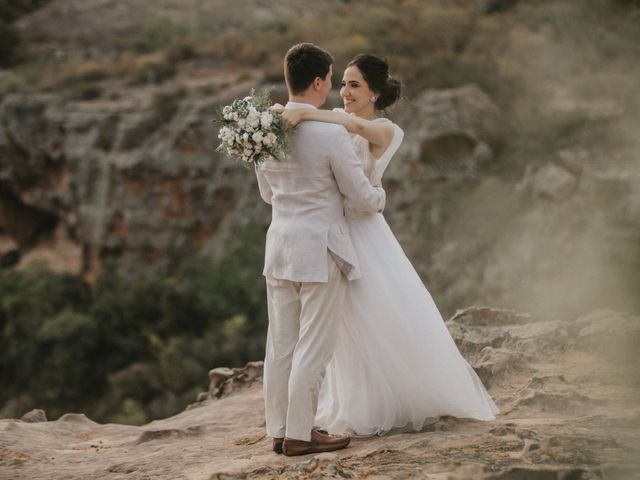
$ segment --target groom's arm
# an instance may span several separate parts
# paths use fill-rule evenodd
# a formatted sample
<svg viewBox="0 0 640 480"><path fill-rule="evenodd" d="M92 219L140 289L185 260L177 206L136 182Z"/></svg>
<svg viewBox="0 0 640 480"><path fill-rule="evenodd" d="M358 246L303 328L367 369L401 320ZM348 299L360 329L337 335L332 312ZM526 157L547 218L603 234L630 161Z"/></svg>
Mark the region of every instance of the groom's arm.
<svg viewBox="0 0 640 480"><path fill-rule="evenodd" d="M271 204L272 202L273 193L271 188L263 172L261 171L259 166L256 166L255 169L258 182L258 185L261 196L267 204Z"/></svg>
<svg viewBox="0 0 640 480"><path fill-rule="evenodd" d="M347 131L341 125L331 129L331 137L327 144L330 145L330 160L331 168L338 184L339 189L349 202L350 206L356 210L366 213L382 212L385 206L386 196L385 191L380 187L376 187L371 184L366 176L362 167L362 163L358 157Z"/></svg>

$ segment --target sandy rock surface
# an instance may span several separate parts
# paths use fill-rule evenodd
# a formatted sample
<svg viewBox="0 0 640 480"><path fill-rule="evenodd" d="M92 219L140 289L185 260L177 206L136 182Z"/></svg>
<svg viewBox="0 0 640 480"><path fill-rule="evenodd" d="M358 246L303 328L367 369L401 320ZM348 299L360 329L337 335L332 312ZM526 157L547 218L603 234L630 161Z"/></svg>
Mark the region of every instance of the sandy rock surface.
<svg viewBox="0 0 640 480"><path fill-rule="evenodd" d="M638 402L640 318L611 311L596 311L570 322L536 320L512 311L473 307L458 313L446 323L464 355L477 370L502 411L494 422L482 422L444 416L418 433L394 432L384 436L354 439L349 448L335 453L288 458L271 452L271 440L264 434L264 414L258 361L248 365L246 369L233 369L222 385L216 376L216 398L204 398L178 415L139 426L95 423L84 415L71 413L49 422L42 411L21 419L0 419L0 480L186 479L190 480L280 478L457 479L640 479L640 406Z"/></svg>

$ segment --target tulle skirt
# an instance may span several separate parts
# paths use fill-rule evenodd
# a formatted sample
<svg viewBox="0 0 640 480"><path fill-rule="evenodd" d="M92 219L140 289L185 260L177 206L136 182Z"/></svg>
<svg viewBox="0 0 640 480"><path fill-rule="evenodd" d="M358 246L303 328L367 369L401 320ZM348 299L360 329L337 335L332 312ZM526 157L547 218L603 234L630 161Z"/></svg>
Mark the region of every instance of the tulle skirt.
<svg viewBox="0 0 640 480"><path fill-rule="evenodd" d="M351 237L358 255L363 278L350 282L336 348L321 387L315 424L331 433L362 435L381 434L396 428L420 429L444 415L482 420L493 420L499 411L475 372L458 350L432 298L381 214L362 216L348 216Z"/></svg>

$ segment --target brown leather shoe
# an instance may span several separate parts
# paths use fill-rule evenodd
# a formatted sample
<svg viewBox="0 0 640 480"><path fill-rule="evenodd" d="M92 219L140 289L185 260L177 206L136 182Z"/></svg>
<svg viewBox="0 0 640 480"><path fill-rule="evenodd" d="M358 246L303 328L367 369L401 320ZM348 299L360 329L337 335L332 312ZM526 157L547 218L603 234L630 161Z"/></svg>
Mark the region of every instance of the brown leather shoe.
<svg viewBox="0 0 640 480"><path fill-rule="evenodd" d="M283 452L283 442L284 438L273 438L273 451L278 454L282 454Z"/></svg>
<svg viewBox="0 0 640 480"><path fill-rule="evenodd" d="M349 445L350 441L350 437L335 436L320 432L314 429L311 433L311 441L304 441L285 437L283 444L283 453L287 456L306 455L306 454L326 452L342 449Z"/></svg>

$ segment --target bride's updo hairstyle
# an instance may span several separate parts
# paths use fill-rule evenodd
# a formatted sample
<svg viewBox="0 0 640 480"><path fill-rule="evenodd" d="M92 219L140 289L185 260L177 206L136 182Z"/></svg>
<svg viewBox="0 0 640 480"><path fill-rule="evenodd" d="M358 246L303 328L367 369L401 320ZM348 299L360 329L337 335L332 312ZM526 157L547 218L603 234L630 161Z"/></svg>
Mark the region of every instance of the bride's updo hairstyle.
<svg viewBox="0 0 640 480"><path fill-rule="evenodd" d="M375 103L375 109L379 110L383 110L392 105L400 98L401 84L398 80L390 76L388 63L384 58L369 54L358 54L354 59L349 62L348 67L353 66L357 67L371 90L379 95Z"/></svg>

